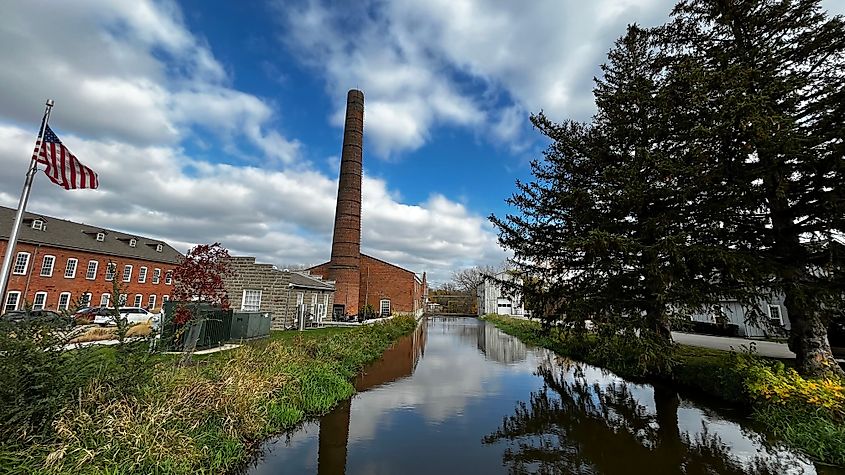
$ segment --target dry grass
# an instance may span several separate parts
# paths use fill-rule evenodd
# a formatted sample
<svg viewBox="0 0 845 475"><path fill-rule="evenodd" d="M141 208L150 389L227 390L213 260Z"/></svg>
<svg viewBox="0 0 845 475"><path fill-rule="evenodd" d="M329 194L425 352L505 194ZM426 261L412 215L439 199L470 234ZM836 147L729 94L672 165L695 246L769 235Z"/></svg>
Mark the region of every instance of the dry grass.
<svg viewBox="0 0 845 475"><path fill-rule="evenodd" d="M134 325L127 330L127 337L145 337L150 336L153 331L150 322L145 322Z"/></svg>
<svg viewBox="0 0 845 475"><path fill-rule="evenodd" d="M116 337L116 328L107 328L95 327L87 330L85 333L70 340L70 343L79 343L95 341L101 341L115 339Z"/></svg>

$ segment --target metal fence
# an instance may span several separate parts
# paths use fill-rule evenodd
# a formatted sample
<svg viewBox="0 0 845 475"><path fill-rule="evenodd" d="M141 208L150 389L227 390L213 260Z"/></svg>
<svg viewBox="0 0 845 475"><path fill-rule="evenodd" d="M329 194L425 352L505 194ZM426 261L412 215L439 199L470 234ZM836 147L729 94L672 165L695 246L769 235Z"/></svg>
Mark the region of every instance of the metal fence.
<svg viewBox="0 0 845 475"><path fill-rule="evenodd" d="M202 349L220 346L231 339L233 311L229 309L225 310L207 303L197 302L180 302L170 301L164 304L164 315L162 325L161 341L166 351L183 351L191 325L200 325L196 349ZM187 324L178 324L174 322L175 311L182 305L188 306L194 316L191 322Z"/></svg>

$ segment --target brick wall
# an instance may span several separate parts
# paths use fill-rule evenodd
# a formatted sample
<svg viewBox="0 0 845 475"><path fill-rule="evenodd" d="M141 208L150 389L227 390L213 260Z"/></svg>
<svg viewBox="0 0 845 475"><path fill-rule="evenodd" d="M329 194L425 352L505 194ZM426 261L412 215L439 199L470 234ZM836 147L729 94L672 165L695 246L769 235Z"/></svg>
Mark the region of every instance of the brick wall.
<svg viewBox="0 0 845 475"><path fill-rule="evenodd" d="M33 303L36 292L47 292L46 309L56 310L60 294L69 291L71 309L79 296L86 292L91 292L91 305L99 305L103 294L112 294L112 282L104 280L108 261L115 262L117 266L115 278L125 289L127 296L127 305L133 305L136 294L142 295L141 306L148 307L150 295L155 295L154 309L160 309L164 297L171 295L173 284L165 284L167 273L173 270L176 264L112 256L82 251L71 250L42 245L36 245L18 242L12 263L19 252L29 252L30 258L25 275L16 275L11 272L7 292L21 292L18 308L22 308L22 301ZM41 276L42 262L47 254L55 257L52 276ZM71 278L64 278L68 258L78 259L75 276ZM86 279L87 264L92 260L98 262L95 279ZM131 278L129 282L123 282L123 270L125 265L132 265ZM139 272L141 267L147 267L147 275L144 283L139 282ZM159 284L153 284L153 273L156 268L161 269ZM0 241L0 263L5 253L7 241ZM0 311L5 312L6 295L1 302L5 305Z"/></svg>

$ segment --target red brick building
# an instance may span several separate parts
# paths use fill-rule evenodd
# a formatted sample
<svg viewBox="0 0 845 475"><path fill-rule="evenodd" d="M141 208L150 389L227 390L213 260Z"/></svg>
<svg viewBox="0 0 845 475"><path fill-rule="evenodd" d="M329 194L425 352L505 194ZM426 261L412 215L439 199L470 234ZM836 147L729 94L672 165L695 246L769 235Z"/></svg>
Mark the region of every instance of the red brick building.
<svg viewBox="0 0 845 475"><path fill-rule="evenodd" d="M72 309L78 304L95 306L108 303L113 291L113 278L124 288L125 305L158 308L170 297L173 285L172 272L182 255L169 245L158 240L32 213L25 213L13 259L7 292L3 297L1 313L22 308L25 302L35 307L56 310ZM5 252L15 215L15 210L0 206L0 263Z"/></svg>
<svg viewBox="0 0 845 475"><path fill-rule="evenodd" d="M424 308L427 291L425 274L420 278L414 272L360 253L361 231L361 190L362 180L364 97L362 91L350 90L348 94L335 220L330 261L311 268L310 272L326 280L335 282L335 293L332 315L337 317L347 315L358 315L369 305L377 314L408 313L421 314Z"/></svg>

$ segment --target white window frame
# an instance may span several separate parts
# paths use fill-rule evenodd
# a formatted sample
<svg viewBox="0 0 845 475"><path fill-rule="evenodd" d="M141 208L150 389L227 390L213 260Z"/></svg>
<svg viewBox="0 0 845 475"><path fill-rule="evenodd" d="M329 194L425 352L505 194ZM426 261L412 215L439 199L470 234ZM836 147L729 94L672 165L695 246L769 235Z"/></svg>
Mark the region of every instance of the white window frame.
<svg viewBox="0 0 845 475"><path fill-rule="evenodd" d="M152 280L152 284L159 284L161 279L161 269L159 268L154 268L153 271Z"/></svg>
<svg viewBox="0 0 845 475"><path fill-rule="evenodd" d="M135 248L137 245L137 240L134 238L133 238L129 240L129 246L133 248Z"/></svg>
<svg viewBox="0 0 845 475"><path fill-rule="evenodd" d="M169 295L163 295L162 298L162 305L167 302L169 301L170 297Z"/></svg>
<svg viewBox="0 0 845 475"><path fill-rule="evenodd" d="M57 305L57 310L61 311L62 310L68 310L69 308L71 297L71 292L63 292L59 294ZM65 299L64 301L63 303L63 299Z"/></svg>
<svg viewBox="0 0 845 475"><path fill-rule="evenodd" d="M146 283L148 270L147 266L143 266L139 268L138 281L138 283Z"/></svg>
<svg viewBox="0 0 845 475"><path fill-rule="evenodd" d="M379 302L379 316L386 315L391 315L391 303L390 299L381 299ZM387 305L387 311L386 313L384 312L385 306L385 302Z"/></svg>
<svg viewBox="0 0 845 475"><path fill-rule="evenodd" d="M170 270L169 271L165 271L165 276L164 281L165 285L172 285L173 276L173 272L174 271Z"/></svg>
<svg viewBox="0 0 845 475"><path fill-rule="evenodd" d="M126 306L126 302L128 301L128 295L124 293L120 293L118 297L118 307L122 307Z"/></svg>
<svg viewBox="0 0 845 475"><path fill-rule="evenodd" d="M101 232L98 232L96 235L96 241L103 242L104 242L105 236L105 234Z"/></svg>
<svg viewBox="0 0 845 475"><path fill-rule="evenodd" d="M99 261L95 260L89 260L86 270L86 280L95 280L97 274ZM93 263L93 268L92 266Z"/></svg>
<svg viewBox="0 0 845 475"><path fill-rule="evenodd" d="M155 307L156 303L156 295L154 294L150 294L148 298L148 308L151 312Z"/></svg>
<svg viewBox="0 0 845 475"><path fill-rule="evenodd" d="M161 244L157 244L156 247L156 252L162 252L163 248L163 245Z"/></svg>
<svg viewBox="0 0 845 475"><path fill-rule="evenodd" d="M124 265L123 274L123 282L131 282L133 267L132 265Z"/></svg>
<svg viewBox="0 0 845 475"><path fill-rule="evenodd" d="M40 277L52 277L54 268L55 267L56 257L53 255L44 255L42 259L42 264L40 272ZM49 266L46 265L49 261Z"/></svg>
<svg viewBox="0 0 845 475"><path fill-rule="evenodd" d="M66 263L66 267L64 275L64 278L73 279L75 278L78 267L78 258L68 258Z"/></svg>
<svg viewBox="0 0 845 475"><path fill-rule="evenodd" d="M105 278L106 281L113 281L116 275L116 263L112 262L108 262L106 267Z"/></svg>
<svg viewBox="0 0 845 475"><path fill-rule="evenodd" d="M13 275L26 275L31 254L23 251L16 254L15 262L13 268ZM23 263L20 262L23 257Z"/></svg>
<svg viewBox="0 0 845 475"><path fill-rule="evenodd" d="M100 307L108 307L111 303L111 294L107 292L101 295L100 303Z"/></svg>
<svg viewBox="0 0 845 475"><path fill-rule="evenodd" d="M3 313L11 311L18 310L21 300L21 291L8 291L4 300ZM12 296L15 296L13 305L12 303L12 308L9 308L10 302Z"/></svg>
<svg viewBox="0 0 845 475"><path fill-rule="evenodd" d="M48 296L46 291L39 291L34 294L33 299L32 310L42 310L46 308L47 302L47 296ZM43 299L39 304L39 297L43 297Z"/></svg>
<svg viewBox="0 0 845 475"><path fill-rule="evenodd" d="M141 307L143 303L143 294L135 294L133 302L133 307Z"/></svg>
<svg viewBox="0 0 845 475"><path fill-rule="evenodd" d="M93 295L91 292L84 292L81 297L80 301L80 305L82 308L91 306Z"/></svg>
<svg viewBox="0 0 845 475"><path fill-rule="evenodd" d="M42 230L44 226L44 221L39 219L35 219L32 223L32 229L37 230Z"/></svg>
<svg viewBox="0 0 845 475"><path fill-rule="evenodd" d="M768 317L770 322L773 322L775 319L772 314L773 309L777 309L777 320L779 325L783 325L783 313L780 305L771 305L771 303L768 307Z"/></svg>
<svg viewBox="0 0 845 475"><path fill-rule="evenodd" d="M242 299L241 310L248 311L257 311L261 309L262 290L254 289L244 289L242 293Z"/></svg>

